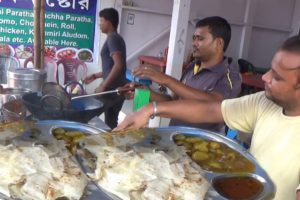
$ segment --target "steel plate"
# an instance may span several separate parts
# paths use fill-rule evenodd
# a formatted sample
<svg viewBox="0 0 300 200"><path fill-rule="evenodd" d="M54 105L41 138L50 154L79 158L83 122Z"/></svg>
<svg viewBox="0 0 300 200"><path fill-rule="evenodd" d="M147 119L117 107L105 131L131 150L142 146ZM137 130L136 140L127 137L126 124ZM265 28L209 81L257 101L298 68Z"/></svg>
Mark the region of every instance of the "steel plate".
<svg viewBox="0 0 300 200"><path fill-rule="evenodd" d="M155 134L159 135L161 139L156 145L158 145L163 147L172 143L176 145L172 139L175 134L181 134L195 136L200 137L204 139L211 140L223 143L227 145L231 148L242 154L256 166L256 170L252 173L239 173L242 175L247 175L257 179L262 183L264 188L260 195L256 199L262 200L263 199L271 199L274 197L276 189L273 183L267 174L260 166L252 155L245 149L240 145L233 141L219 134L212 132L204 130L194 128L182 127L178 127L174 126L172 127L164 127L155 129ZM94 127L90 125L81 123L75 122L56 120L46 120L44 121L38 121L35 126L42 131L41 139L46 139L52 136L52 130L57 127L75 129L88 134L97 134L102 133L107 131ZM91 182L88 186L88 194L82 199L89 200L99 200L97 199L105 200L120 199L113 195L102 190ZM217 173L208 171L204 171L204 175L210 183L215 178L223 176L239 175L238 173ZM217 193L211 186L206 196L205 200L227 200ZM138 145L148 145L151 141L145 137L144 141L140 141ZM145 132L146 136L148 134L146 130ZM153 136L153 128L151 133ZM8 197L7 200L11 200Z"/></svg>

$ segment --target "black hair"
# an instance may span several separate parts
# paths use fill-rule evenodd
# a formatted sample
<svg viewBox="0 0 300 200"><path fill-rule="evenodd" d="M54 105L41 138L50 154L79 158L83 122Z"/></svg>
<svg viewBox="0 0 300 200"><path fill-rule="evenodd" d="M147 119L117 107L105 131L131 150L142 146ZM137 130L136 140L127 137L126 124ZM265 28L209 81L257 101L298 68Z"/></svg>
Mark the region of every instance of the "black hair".
<svg viewBox="0 0 300 200"><path fill-rule="evenodd" d="M231 27L227 20L221 17L217 16L213 16L211 17L203 18L196 23L196 28L204 27L207 26L210 28L212 36L215 38L219 37L223 39L224 43L223 51L225 52L229 44L231 37Z"/></svg>
<svg viewBox="0 0 300 200"><path fill-rule="evenodd" d="M300 35L297 35L293 36L284 41L284 43L280 46L279 50L281 50L293 53L300 54ZM298 71L298 85L300 82L300 74ZM299 66L296 68L299 72L300 67L300 63Z"/></svg>
<svg viewBox="0 0 300 200"><path fill-rule="evenodd" d="M300 53L300 35L296 35L294 36L293 36L289 38L285 41L284 42L281 46L279 50L282 50L295 53Z"/></svg>
<svg viewBox="0 0 300 200"><path fill-rule="evenodd" d="M113 27L117 29L119 22L119 15L117 10L113 8L106 8L102 10L99 13L99 17L103 17L106 20L110 21L112 23Z"/></svg>

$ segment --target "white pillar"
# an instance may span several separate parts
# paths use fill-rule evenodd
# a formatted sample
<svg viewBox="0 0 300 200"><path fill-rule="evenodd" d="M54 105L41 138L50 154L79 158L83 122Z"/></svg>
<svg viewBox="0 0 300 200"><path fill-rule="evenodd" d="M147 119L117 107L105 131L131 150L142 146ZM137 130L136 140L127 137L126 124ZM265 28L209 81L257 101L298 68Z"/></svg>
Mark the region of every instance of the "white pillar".
<svg viewBox="0 0 300 200"><path fill-rule="evenodd" d="M294 6L293 17L291 26L292 30L291 34L289 35L292 36L299 34L300 26L300 11L299 13L300 7L300 2L299 0L294 2Z"/></svg>
<svg viewBox="0 0 300 200"><path fill-rule="evenodd" d="M172 15L171 26L168 49L167 65L166 70L166 74L170 75L178 79L180 78L182 71L182 67L184 59L185 49L187 36L187 32L189 17L191 0L174 0ZM153 127L158 126L167 126L169 122L169 119L156 117L156 118L150 121L149 126Z"/></svg>
<svg viewBox="0 0 300 200"><path fill-rule="evenodd" d="M245 24L242 31L241 40L239 51L239 58L242 58L247 59L248 57L251 40L252 35L253 23L254 16L257 3L257 0L247 0L245 16L244 17L244 24Z"/></svg>
<svg viewBox="0 0 300 200"><path fill-rule="evenodd" d="M171 25L171 30L170 32L168 56L167 61L166 74L168 74L179 79L181 75L182 71L182 65L183 63L187 36L187 32L189 17L191 0L174 0L172 16Z"/></svg>

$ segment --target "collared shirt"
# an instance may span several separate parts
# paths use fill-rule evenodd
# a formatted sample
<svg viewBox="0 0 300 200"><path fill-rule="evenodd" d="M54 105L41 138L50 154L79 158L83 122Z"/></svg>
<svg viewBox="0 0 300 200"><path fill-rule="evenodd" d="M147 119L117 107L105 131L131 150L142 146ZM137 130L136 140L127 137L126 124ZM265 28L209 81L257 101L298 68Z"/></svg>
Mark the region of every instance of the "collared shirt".
<svg viewBox="0 0 300 200"><path fill-rule="evenodd" d="M236 63L231 62L231 58L225 57L222 62L216 65L206 68L201 69L201 65L199 71L194 75L194 68L195 62L190 64L182 76L181 81L186 85L196 89L210 93L211 92L216 92L222 94L224 99L233 98L238 96L241 90L241 79L238 67ZM204 123L198 124L190 123L186 123L175 119L171 119L170 125L176 125L194 127L220 132L224 126L224 123L218 123L220 124L212 123L208 124Z"/></svg>

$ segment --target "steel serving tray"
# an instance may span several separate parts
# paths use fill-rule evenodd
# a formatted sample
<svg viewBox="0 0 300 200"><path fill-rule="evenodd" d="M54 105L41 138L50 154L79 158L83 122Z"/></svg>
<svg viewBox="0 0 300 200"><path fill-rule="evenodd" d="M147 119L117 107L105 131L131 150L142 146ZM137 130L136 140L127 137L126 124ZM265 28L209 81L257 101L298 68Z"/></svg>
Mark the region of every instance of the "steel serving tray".
<svg viewBox="0 0 300 200"><path fill-rule="evenodd" d="M249 160L255 164L256 168L253 173L218 173L204 170L204 175L210 183L217 177L225 176L227 177L241 175L246 175L252 177L256 179L262 183L264 188L260 195L255 199L263 200L267 199L271 199L274 197L276 189L275 186L267 174L260 166L255 159L249 152L236 142L216 133L200 129L174 126L169 127L155 128L155 134L160 135L160 141L156 145L166 146L172 144L176 145L173 141L173 136L177 134L181 134L195 136L200 137L204 139L211 140L223 143L227 145L238 152L243 155ZM60 120L45 120L43 121L39 121L35 124L35 128L38 128L43 133L39 136L43 140L47 140L47 138L52 137L52 130L59 127L63 128L67 128L74 129L81 131L88 134L97 134L106 132L105 130L86 124L75 122L66 121ZM98 187L94 183L90 183L87 187L87 193L83 199L88 200L112 200L121 199L111 194L106 192ZM216 192L213 187L210 187L205 199L208 200L227 200L223 197ZM143 145L147 145L151 141L147 139L147 135L143 141L137 142ZM3 198L6 200L11 200L11 198ZM149 132L145 131L146 136ZM150 132L153 134L153 131ZM0 198L1 200L1 193Z"/></svg>
<svg viewBox="0 0 300 200"><path fill-rule="evenodd" d="M52 137L52 130L56 128L76 129L77 130L87 134L97 134L101 133L106 132L105 130L98 128L95 127L90 125L77 122L66 121L60 120L41 120L36 123L36 128L38 128L43 131L42 132L41 136L42 135L46 137ZM100 200L98 199L105 200L110 200L115 197L103 190L102 190L93 183L90 182L87 186L86 191L87 189L87 191L84 198L86 200Z"/></svg>
<svg viewBox="0 0 300 200"><path fill-rule="evenodd" d="M234 141L224 136L210 131L194 128L182 127L174 126L172 127L165 127L156 129L157 133L163 136L164 140L168 140L173 142L173 136L177 134L181 134L186 135L195 136L199 137L203 139L215 141L220 142L227 145L244 156L253 163L255 164L255 171L252 173L233 173L235 172L227 173L220 173L208 171L203 170L208 181L212 182L216 178L222 176L226 177L235 176L248 176L254 178L260 182L263 186L263 191L254 199L260 200L273 199L275 195L276 189L274 184L268 175L257 162L255 158L243 147ZM223 197L212 188L211 186L207 194L206 199L221 200L225 200L228 198Z"/></svg>
<svg viewBox="0 0 300 200"><path fill-rule="evenodd" d="M38 121L32 126L35 128L39 129L41 132L40 136L39 134L39 139L43 141L47 141L48 139L53 138L52 134L52 130L57 127L68 128L78 130L88 134L98 134L105 131L99 128L94 127L90 125L81 123L68 121L58 120L41 120L43 121ZM85 200L110 200L114 197L111 194L104 192L105 191L98 188L95 184L91 183L89 183L86 189L86 193L83 198ZM3 200L15 200L15 199L8 197L0 192L0 199ZM23 136L21 136L25 138L27 133L25 129Z"/></svg>

